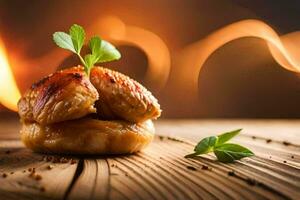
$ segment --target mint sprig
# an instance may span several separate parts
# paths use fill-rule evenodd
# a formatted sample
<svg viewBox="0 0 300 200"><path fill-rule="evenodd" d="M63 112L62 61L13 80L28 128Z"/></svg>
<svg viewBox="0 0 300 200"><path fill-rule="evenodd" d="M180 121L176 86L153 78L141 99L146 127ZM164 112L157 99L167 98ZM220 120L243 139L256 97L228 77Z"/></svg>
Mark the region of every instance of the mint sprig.
<svg viewBox="0 0 300 200"><path fill-rule="evenodd" d="M242 146L238 144L229 143L225 143L227 142L234 137L240 133L242 129L238 129L233 131L227 132L217 136L213 136L207 137L203 139L196 145L194 149L194 153L186 155L185 157L188 158L192 158L199 155L214 152L214 153L219 161L225 163L230 163L236 161L234 160L239 160L245 157L253 156L255 154L254 153L245 147Z"/></svg>
<svg viewBox="0 0 300 200"><path fill-rule="evenodd" d="M82 57L80 53L85 41L85 33L84 29L80 26L75 24L70 27L69 34L62 32L55 32L53 35L53 39L56 44L60 47L68 50L74 53L78 56L84 67L85 72L89 76L92 68L95 64L100 63L107 62L120 59L121 55L117 49L113 45L97 36L92 37L89 41L88 45L91 52L83 57Z"/></svg>

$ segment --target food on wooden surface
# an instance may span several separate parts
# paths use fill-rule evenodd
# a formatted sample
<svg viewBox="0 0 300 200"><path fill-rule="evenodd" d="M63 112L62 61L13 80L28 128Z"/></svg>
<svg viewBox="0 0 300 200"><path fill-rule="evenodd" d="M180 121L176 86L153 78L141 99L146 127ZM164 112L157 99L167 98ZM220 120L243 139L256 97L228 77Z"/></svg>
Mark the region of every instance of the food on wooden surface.
<svg viewBox="0 0 300 200"><path fill-rule="evenodd" d="M154 135L154 127L151 120L159 117L161 112L160 107L156 99L149 91L136 81L120 73L101 67L95 67L95 64L119 59L121 56L117 49L110 43L95 36L90 39L89 43L90 53L82 57L80 52L83 46L85 38L85 34L84 29L80 26L75 24L70 29L69 34L62 32L55 32L53 35L54 42L60 47L68 50L76 54L79 58L83 65L56 72L46 77L34 84L24 95L18 103L18 109L22 124L21 135L22 140L27 147L38 152L76 154L119 154L136 152L142 149L150 143Z"/></svg>
<svg viewBox="0 0 300 200"><path fill-rule="evenodd" d="M158 102L147 89L132 79L120 73L100 67L93 68L90 75L91 82L84 73L83 67L77 66L57 72L44 78L30 88L20 100L18 106L22 124L21 135L22 140L27 147L38 152L43 152L75 154L113 154L132 153L140 150L149 144L153 138L155 131L151 119L155 119L159 116L161 111ZM96 112L96 119L94 119L88 114Z"/></svg>
<svg viewBox="0 0 300 200"><path fill-rule="evenodd" d="M21 137L25 145L35 151L40 152L87 154L113 154L130 153L138 151L145 147L153 139L154 133L154 127L151 121L159 116L161 111L158 103L151 93L140 84L126 76L120 73L100 67L93 68L90 75L91 82L84 73L83 67L77 66L57 72L44 78L30 88L20 100L18 106L22 124ZM88 114L96 112L96 119L91 118Z"/></svg>

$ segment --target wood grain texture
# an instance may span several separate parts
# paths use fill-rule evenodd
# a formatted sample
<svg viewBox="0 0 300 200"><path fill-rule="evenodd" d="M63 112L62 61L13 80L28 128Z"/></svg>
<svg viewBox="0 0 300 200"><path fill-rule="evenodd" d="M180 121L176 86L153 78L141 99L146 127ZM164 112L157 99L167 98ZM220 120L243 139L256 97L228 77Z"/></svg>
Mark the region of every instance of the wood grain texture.
<svg viewBox="0 0 300 200"><path fill-rule="evenodd" d="M48 156L46 160L45 155L33 153L24 147L19 140L15 141L11 140L6 141L1 139L0 144L0 199L62 199L69 186L69 184L73 177L77 166L77 164L72 164L63 160L64 164L58 161L62 158L55 156Z"/></svg>
<svg viewBox="0 0 300 200"><path fill-rule="evenodd" d="M4 199L147 199L300 199L300 120L163 120L156 122L157 134L162 136L156 138L148 148L138 154L112 157L95 156L91 157L79 157L76 164L64 163L51 163L54 167L50 170L46 169L50 162L43 160L43 155L33 153L29 150L25 149L18 139L18 125L17 120L0 122L0 175L6 172L7 178L0 177L0 197L5 197ZM238 161L232 164L223 164L215 160L214 155L207 155L194 159L185 159L184 155L191 153L196 142L209 135L213 135L242 127L244 132L233 141L243 144L255 152L256 156ZM35 167L37 173L44 177L38 181L28 177L29 172L22 172L30 167ZM39 191L41 187L47 188L44 192ZM8 174L14 170L14 174Z"/></svg>
<svg viewBox="0 0 300 200"><path fill-rule="evenodd" d="M109 190L109 167L106 160L104 159L96 159L86 158L83 162L82 171L70 193L68 196L68 199L76 199L80 200L91 199L107 199Z"/></svg>

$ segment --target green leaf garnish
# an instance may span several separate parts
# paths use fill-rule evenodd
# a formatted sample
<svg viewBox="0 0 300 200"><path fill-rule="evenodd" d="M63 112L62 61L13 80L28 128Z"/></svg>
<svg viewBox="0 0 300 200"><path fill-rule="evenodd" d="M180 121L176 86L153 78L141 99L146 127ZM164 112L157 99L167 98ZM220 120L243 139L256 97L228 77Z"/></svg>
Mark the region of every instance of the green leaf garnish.
<svg viewBox="0 0 300 200"><path fill-rule="evenodd" d="M194 149L195 153L190 154L185 156L186 157L192 157L196 155L205 154L211 152L212 152L214 147L217 142L218 138L215 136L210 136L212 137L208 137L203 139L196 145Z"/></svg>
<svg viewBox="0 0 300 200"><path fill-rule="evenodd" d="M53 39L54 41L57 45L58 46L64 49L70 50L71 51L75 53L76 53L76 51L73 45L72 39L71 36L66 33L62 32L55 32L53 35Z"/></svg>
<svg viewBox="0 0 300 200"><path fill-rule="evenodd" d="M97 36L95 36L91 38L89 42L89 48L90 48L93 55L97 55L97 58L99 58L101 54L101 46L102 40Z"/></svg>
<svg viewBox="0 0 300 200"><path fill-rule="evenodd" d="M98 58L97 63L109 62L110 61L117 60L121 58L121 54L119 52L113 45L106 41L102 40L101 45L101 50L100 48L101 54L101 55L99 59Z"/></svg>
<svg viewBox="0 0 300 200"><path fill-rule="evenodd" d="M84 29L80 26L76 24L72 25L69 31L69 35L71 36L72 42L76 52L77 53L79 54L81 50L81 49L83 46L85 38L85 33Z"/></svg>
<svg viewBox="0 0 300 200"><path fill-rule="evenodd" d="M207 137L203 139L196 145L194 149L194 153L186 155L185 158L190 158L194 157L198 155L205 154L212 152L216 155L217 159L221 162L228 163L234 162L236 160L243 159L241 158L252 156L254 155L254 153L248 149L238 144L226 143L228 141L240 133L242 129L238 129L233 131L227 132L217 136L213 136Z"/></svg>
<svg viewBox="0 0 300 200"><path fill-rule="evenodd" d="M84 59L87 67L90 68L92 67L95 62L95 56L92 54L88 54L86 55L85 55Z"/></svg>
<svg viewBox="0 0 300 200"><path fill-rule="evenodd" d="M218 141L216 145L217 146L223 144L231 139L240 133L242 129L239 129L235 130L221 134L222 135L218 135Z"/></svg>
<svg viewBox="0 0 300 200"><path fill-rule="evenodd" d="M85 37L85 33L84 29L80 26L75 24L70 27L69 34L62 32L55 32L53 35L53 39L57 46L61 47L61 48L69 50L78 55L78 56L84 67L85 72L89 76L92 68L96 63L100 63L107 62L120 59L121 55L117 49L113 45L97 36L92 37L89 42L89 46L91 53L84 56L84 59L80 53L82 48L84 44Z"/></svg>
<svg viewBox="0 0 300 200"><path fill-rule="evenodd" d="M254 154L253 152L246 148L240 145L236 144L228 143L226 143L222 145L217 147L214 149L214 153L220 162L229 163L235 161L233 160L238 160L245 157L253 156Z"/></svg>

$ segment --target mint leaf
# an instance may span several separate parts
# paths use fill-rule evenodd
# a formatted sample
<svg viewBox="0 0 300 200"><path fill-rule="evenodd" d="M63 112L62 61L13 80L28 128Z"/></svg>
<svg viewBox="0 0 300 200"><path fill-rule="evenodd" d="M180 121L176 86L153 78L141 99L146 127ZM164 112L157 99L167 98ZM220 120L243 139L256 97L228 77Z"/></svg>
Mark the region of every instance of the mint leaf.
<svg viewBox="0 0 300 200"><path fill-rule="evenodd" d="M101 45L100 52L100 56L97 61L97 63L109 62L110 61L117 60L121 58L121 54L119 52L113 45L108 42L104 40L102 40Z"/></svg>
<svg viewBox="0 0 300 200"><path fill-rule="evenodd" d="M93 66L95 58L94 57L92 54L88 54L86 55L85 55L84 59L87 66L89 68Z"/></svg>
<svg viewBox="0 0 300 200"><path fill-rule="evenodd" d="M218 142L217 142L216 146L218 146L222 144L223 144L231 139L240 133L242 129L238 129L236 130L224 133L220 135L218 135Z"/></svg>
<svg viewBox="0 0 300 200"><path fill-rule="evenodd" d="M57 46L61 47L61 48L69 50L75 53L76 53L76 51L73 45L72 39L71 39L70 35L67 34L63 32L55 32L53 35L53 39Z"/></svg>
<svg viewBox="0 0 300 200"><path fill-rule="evenodd" d="M69 34L62 32L55 32L53 35L53 39L56 44L60 47L71 51L77 54L84 67L85 72L89 77L92 67L97 63L101 63L110 61L115 60L121 58L121 55L117 49L113 45L106 41L102 40L97 36L92 37L89 42L89 46L92 53L84 56L84 60L80 53L80 52L84 44L85 37L85 33L84 29L80 26L75 24L70 27Z"/></svg>
<svg viewBox="0 0 300 200"><path fill-rule="evenodd" d="M255 154L248 149L238 144L226 143L228 141L240 133L242 129L238 129L236 130L224 133L218 136L213 136L207 137L203 139L196 145L194 149L194 153L186 155L185 158L192 158L202 154L211 153L209 152L214 152L217 158L220 162L229 163L242 158L252 156Z"/></svg>
<svg viewBox="0 0 300 200"><path fill-rule="evenodd" d="M202 154L205 154L213 151L213 149L217 141L217 137L215 136L210 136L212 137L208 137L203 139L196 145L194 149L195 153L190 154L185 156L186 158L191 157Z"/></svg>
<svg viewBox="0 0 300 200"><path fill-rule="evenodd" d="M233 160L238 160L245 157L253 156L255 154L248 149L247 148L237 144L227 143L217 147L214 149L214 153L220 162L229 163L235 161Z"/></svg>
<svg viewBox="0 0 300 200"><path fill-rule="evenodd" d="M101 46L102 40L99 38L101 37L95 36L91 38L89 42L89 46L92 53L94 55L98 58L96 59L99 59L99 57L101 54Z"/></svg>
<svg viewBox="0 0 300 200"><path fill-rule="evenodd" d="M208 137L201 140L196 146L194 150L196 153L200 154L204 154L212 151L214 146L215 145L217 141L217 137L215 136L210 136L212 137Z"/></svg>
<svg viewBox="0 0 300 200"><path fill-rule="evenodd" d="M84 29L80 26L76 24L72 25L69 31L69 33L71 37L73 45L77 54L79 54L84 43L85 37L85 33Z"/></svg>

